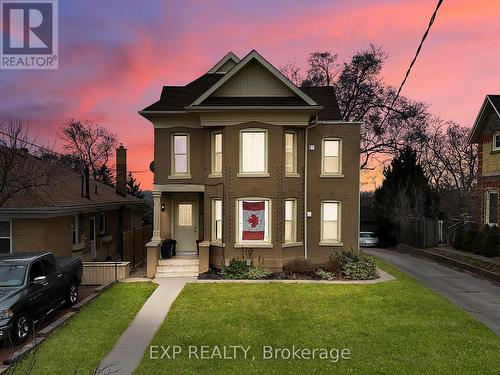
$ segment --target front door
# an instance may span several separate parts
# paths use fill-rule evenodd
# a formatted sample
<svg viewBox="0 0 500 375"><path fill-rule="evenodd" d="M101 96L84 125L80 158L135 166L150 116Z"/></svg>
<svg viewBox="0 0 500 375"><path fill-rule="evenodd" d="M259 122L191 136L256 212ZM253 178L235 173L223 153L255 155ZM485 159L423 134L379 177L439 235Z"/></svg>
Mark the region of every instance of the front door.
<svg viewBox="0 0 500 375"><path fill-rule="evenodd" d="M95 217L90 217L90 246L92 258L94 259L97 257L96 254L96 222Z"/></svg>
<svg viewBox="0 0 500 375"><path fill-rule="evenodd" d="M196 252L196 242L198 234L198 205L196 197L184 196L186 197L176 197L174 200L174 238L177 242L176 251L179 253Z"/></svg>

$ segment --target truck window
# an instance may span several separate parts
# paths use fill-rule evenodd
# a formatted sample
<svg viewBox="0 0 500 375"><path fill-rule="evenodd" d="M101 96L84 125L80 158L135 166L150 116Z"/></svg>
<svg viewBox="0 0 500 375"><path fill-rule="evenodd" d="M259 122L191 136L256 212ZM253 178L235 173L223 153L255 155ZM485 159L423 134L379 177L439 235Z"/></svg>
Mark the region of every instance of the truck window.
<svg viewBox="0 0 500 375"><path fill-rule="evenodd" d="M46 257L42 259L42 261L45 271L47 277L56 273L57 269L57 265L55 261L52 257Z"/></svg>
<svg viewBox="0 0 500 375"><path fill-rule="evenodd" d="M41 260L37 260L39 261L36 261L31 265L29 281L32 282L33 282L36 277L45 276L44 271Z"/></svg>

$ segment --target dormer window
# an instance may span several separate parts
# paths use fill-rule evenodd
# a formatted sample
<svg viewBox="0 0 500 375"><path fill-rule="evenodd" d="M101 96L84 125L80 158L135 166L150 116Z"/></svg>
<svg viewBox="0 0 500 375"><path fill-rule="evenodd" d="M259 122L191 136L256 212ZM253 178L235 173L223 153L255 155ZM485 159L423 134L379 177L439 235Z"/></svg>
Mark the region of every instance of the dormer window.
<svg viewBox="0 0 500 375"><path fill-rule="evenodd" d="M500 131L493 134L492 147L493 145L492 150L495 151L500 151Z"/></svg>

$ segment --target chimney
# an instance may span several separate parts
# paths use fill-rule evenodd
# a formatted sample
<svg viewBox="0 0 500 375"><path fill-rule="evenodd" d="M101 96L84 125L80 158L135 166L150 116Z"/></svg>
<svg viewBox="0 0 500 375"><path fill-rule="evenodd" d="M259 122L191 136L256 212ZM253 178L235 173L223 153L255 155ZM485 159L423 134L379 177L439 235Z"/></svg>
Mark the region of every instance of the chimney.
<svg viewBox="0 0 500 375"><path fill-rule="evenodd" d="M116 150L116 193L124 197L127 195L126 180L127 176L126 167L126 153L127 149L121 144Z"/></svg>

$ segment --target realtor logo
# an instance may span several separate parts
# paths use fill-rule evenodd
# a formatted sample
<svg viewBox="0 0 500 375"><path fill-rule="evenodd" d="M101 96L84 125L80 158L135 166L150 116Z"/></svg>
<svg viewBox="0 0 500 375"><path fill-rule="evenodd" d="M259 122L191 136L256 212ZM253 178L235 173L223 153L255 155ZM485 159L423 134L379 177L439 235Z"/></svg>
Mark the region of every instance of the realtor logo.
<svg viewBox="0 0 500 375"><path fill-rule="evenodd" d="M58 7L57 0L1 0L1 15L2 29L0 63L0 69L58 69Z"/></svg>

